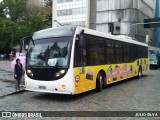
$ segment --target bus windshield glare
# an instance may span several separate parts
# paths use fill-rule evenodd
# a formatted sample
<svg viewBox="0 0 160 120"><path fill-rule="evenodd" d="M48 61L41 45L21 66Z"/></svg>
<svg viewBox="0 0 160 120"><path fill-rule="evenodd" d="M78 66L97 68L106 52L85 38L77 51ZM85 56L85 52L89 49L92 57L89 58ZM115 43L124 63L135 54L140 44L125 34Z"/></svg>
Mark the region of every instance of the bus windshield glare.
<svg viewBox="0 0 160 120"><path fill-rule="evenodd" d="M32 45L32 43L30 43L28 51L27 62L27 66L38 67L42 66L54 67L68 67L69 65L70 52L71 46L72 41L73 37L58 37L56 38L48 38L44 39L34 40L34 44L36 45Z"/></svg>

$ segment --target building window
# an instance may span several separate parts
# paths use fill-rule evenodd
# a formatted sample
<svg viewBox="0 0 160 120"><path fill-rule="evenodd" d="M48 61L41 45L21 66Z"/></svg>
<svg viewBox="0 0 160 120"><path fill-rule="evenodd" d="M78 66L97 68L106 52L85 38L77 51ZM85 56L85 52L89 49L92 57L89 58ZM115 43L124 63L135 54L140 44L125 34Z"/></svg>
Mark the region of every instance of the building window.
<svg viewBox="0 0 160 120"><path fill-rule="evenodd" d="M112 23L107 24L109 25L109 31L112 35L114 31L114 24Z"/></svg>
<svg viewBox="0 0 160 120"><path fill-rule="evenodd" d="M74 0L57 0L57 3L63 3L68 2L72 2Z"/></svg>
<svg viewBox="0 0 160 120"><path fill-rule="evenodd" d="M83 7L81 8L67 9L62 10L58 10L57 12L57 16L62 16L75 15L85 14L85 8Z"/></svg>

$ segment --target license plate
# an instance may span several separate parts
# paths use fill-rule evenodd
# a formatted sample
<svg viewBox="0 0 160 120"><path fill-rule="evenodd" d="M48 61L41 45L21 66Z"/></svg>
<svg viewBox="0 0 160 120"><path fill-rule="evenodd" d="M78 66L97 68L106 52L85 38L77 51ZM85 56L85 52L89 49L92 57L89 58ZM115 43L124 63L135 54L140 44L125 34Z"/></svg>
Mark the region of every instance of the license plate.
<svg viewBox="0 0 160 120"><path fill-rule="evenodd" d="M46 89L46 86L39 86L39 89Z"/></svg>

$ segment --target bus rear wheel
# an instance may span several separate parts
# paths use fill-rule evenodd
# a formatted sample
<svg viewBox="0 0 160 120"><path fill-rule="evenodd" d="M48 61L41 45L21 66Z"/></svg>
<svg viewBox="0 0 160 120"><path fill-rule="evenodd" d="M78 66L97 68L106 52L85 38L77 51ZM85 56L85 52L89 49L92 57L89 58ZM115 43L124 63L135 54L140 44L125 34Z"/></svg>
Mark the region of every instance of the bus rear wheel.
<svg viewBox="0 0 160 120"><path fill-rule="evenodd" d="M138 74L138 78L141 78L142 76L142 69L143 68L139 67Z"/></svg>
<svg viewBox="0 0 160 120"><path fill-rule="evenodd" d="M103 77L102 73L100 73L97 75L96 84L96 91L101 92L103 90L104 82L104 75Z"/></svg>

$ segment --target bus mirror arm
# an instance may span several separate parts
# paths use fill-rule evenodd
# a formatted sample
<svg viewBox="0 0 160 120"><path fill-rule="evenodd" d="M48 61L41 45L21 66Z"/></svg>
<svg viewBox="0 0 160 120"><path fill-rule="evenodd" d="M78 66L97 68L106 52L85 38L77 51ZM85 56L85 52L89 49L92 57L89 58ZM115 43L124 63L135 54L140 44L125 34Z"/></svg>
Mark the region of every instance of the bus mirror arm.
<svg viewBox="0 0 160 120"><path fill-rule="evenodd" d="M27 51L29 46L29 43L32 42L35 47L35 45L33 39L30 37L25 37L21 39L20 42L20 49L19 53L22 53L23 51Z"/></svg>
<svg viewBox="0 0 160 120"><path fill-rule="evenodd" d="M76 46L80 47L84 47L85 45L85 40L84 35L80 35L82 34L75 36L77 37L76 40Z"/></svg>

